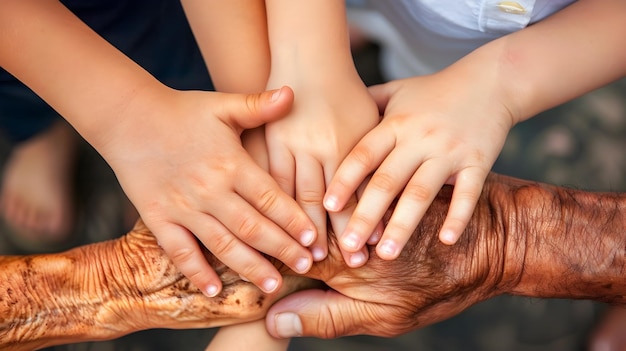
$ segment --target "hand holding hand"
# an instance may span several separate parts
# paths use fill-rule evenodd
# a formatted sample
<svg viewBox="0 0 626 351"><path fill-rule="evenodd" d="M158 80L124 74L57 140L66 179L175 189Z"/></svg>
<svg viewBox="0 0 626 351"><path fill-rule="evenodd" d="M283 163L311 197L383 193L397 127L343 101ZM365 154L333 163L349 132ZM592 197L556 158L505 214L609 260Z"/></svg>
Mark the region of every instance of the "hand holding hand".
<svg viewBox="0 0 626 351"><path fill-rule="evenodd" d="M279 273L261 253L273 256L298 272L306 272L312 264L311 254L303 245L309 245L315 238L315 227L291 197L283 192L269 174L257 166L241 145L240 134L243 129L255 127L283 116L289 111L294 95L289 88L282 89L255 95L244 95L194 91L176 92L141 106L155 106L151 111L134 111L136 118L131 121L123 120L115 135L105 135L111 140L101 144L100 150L115 171L125 191L166 252L180 271L209 296L215 296L221 290L221 282L202 254L197 239L224 263L266 292L279 290L282 281ZM130 123L138 120L142 124Z"/></svg>
<svg viewBox="0 0 626 351"><path fill-rule="evenodd" d="M317 239L310 247L316 261L322 260L327 255L326 232L327 216L322 202L326 187L340 163L359 139L375 126L379 119L376 106L365 86L356 74L337 77L330 83L327 76L313 77L309 74L302 77L287 77L296 94L296 98L293 109L287 118L268 123L266 130L270 173L286 193L294 197L315 224L319 235ZM330 222L335 230L343 230L356 203L356 197L351 193L344 200L350 204L339 211L330 214ZM346 254L346 260L352 266L362 265L367 258L367 250L361 249ZM284 83L274 71L269 83L274 79Z"/></svg>
<svg viewBox="0 0 626 351"><path fill-rule="evenodd" d="M433 75L400 80L369 88L384 115L381 123L363 138L342 163L328 188L325 203L329 211L341 210L349 197L370 173L374 172L345 231L339 235L340 248L349 252L361 248L394 199L399 195L399 201L377 247L377 254L384 259L393 259L398 256L442 185L453 184L455 190L447 217L440 230L440 240L448 245L456 242L470 218L486 177L499 153L509 130L513 123L509 112L492 96L475 84L468 84L467 77L458 77L450 72L442 72Z"/></svg>
<svg viewBox="0 0 626 351"><path fill-rule="evenodd" d="M330 290L307 290L290 295L273 305L266 318L268 330L275 337L311 336L327 338L361 334L391 337L449 318L475 303L502 293L509 282L516 277L517 270L504 271L505 242L499 225L495 225L486 201L481 202L476 217L468 227L461 242L453 246L444 245L438 240L434 229L440 227L452 193L450 187L446 187L436 198L411 238L407 246L396 260L383 260L372 251L370 259L361 268L349 269L343 261L335 237L331 234L329 258L315 264L307 276L322 280L329 286ZM493 207L505 206L498 203L491 203ZM516 260L512 254L508 259ZM385 219L392 215L390 210Z"/></svg>

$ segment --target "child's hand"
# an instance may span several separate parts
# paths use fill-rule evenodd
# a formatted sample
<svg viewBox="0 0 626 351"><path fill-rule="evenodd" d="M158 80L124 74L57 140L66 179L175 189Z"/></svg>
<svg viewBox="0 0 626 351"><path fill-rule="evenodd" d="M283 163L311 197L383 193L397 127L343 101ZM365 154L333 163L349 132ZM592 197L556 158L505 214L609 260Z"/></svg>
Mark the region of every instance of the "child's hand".
<svg viewBox="0 0 626 351"><path fill-rule="evenodd" d="M470 219L485 179L500 151L513 121L509 113L488 90L483 90L473 82L469 85L462 80L466 77L443 73L395 81L369 89L384 114L382 122L362 139L342 163L328 188L325 200L327 211L339 211L369 173L374 172L344 232L339 237L340 248L347 251L360 250L395 197L400 195L398 203L377 247L377 254L384 259L393 259L397 257L442 185L451 183L455 186L451 206L438 237L446 244L455 244Z"/></svg>
<svg viewBox="0 0 626 351"><path fill-rule="evenodd" d="M327 251L326 231L327 215L322 202L326 187L342 160L360 139L379 122L379 117L376 105L358 75L345 74L348 78L333 76L331 81L328 76L288 77L289 85L294 89L296 98L292 111L287 118L269 123L266 128L270 173L286 193L292 195L316 225L319 237L310 247L314 260L318 261L326 257ZM350 193L343 200L352 204L330 215L331 224L336 231L343 231L356 203L356 198ZM350 266L358 266L364 263L368 257L365 248L346 253L346 260ZM270 83L277 77L274 71ZM286 84L287 80L279 80L281 84Z"/></svg>
<svg viewBox="0 0 626 351"><path fill-rule="evenodd" d="M140 125L122 120L119 132L101 150L115 171L125 191L178 269L209 296L217 295L221 288L221 282L204 257L200 248L200 242L224 263L266 292L274 292L281 287L281 275L261 253L275 257L297 272L306 272L312 265L312 256L305 247L316 239L315 226L292 198L283 192L270 175L256 164L241 145L240 134L244 128L251 128L284 116L289 111L293 98L292 90L283 87L278 95L268 92L257 95L243 95L193 91L172 93L149 102L154 105L149 112L137 111L137 120L144 121Z"/></svg>

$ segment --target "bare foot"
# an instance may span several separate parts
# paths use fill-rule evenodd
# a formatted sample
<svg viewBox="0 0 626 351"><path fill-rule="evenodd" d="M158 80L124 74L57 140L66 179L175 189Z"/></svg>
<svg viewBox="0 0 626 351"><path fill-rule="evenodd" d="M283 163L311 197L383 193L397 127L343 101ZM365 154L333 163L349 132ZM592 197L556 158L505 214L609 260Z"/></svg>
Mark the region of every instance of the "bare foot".
<svg viewBox="0 0 626 351"><path fill-rule="evenodd" d="M605 315L592 334L590 345L590 351L621 351L626 350L626 307L620 306L613 306L608 309Z"/></svg>
<svg viewBox="0 0 626 351"><path fill-rule="evenodd" d="M60 243L67 240L73 228L75 212L73 200L73 178L78 136L65 121L59 121L46 131L16 146L12 152L6 164L0 192L0 211L6 222L14 231L13 235L20 242L31 242L35 245Z"/></svg>

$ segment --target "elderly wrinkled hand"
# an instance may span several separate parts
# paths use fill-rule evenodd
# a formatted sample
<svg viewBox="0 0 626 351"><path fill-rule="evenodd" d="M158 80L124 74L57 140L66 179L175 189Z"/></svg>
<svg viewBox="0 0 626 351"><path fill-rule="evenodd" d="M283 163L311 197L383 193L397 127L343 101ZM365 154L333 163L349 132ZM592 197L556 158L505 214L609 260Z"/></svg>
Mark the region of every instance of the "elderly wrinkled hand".
<svg viewBox="0 0 626 351"><path fill-rule="evenodd" d="M266 319L268 330L275 337L313 336L328 338L358 334L394 336L452 317L475 303L502 294L512 294L536 297L582 298L621 303L625 301L626 285L622 277L626 272L626 239L623 234L626 221L626 195L584 192L490 174L472 218L461 239L456 245L448 246L439 241L437 235L445 217L452 191L450 187L443 188L413 234L406 248L395 261L381 260L370 247L370 260L363 267L351 269L344 264L335 239L331 240L329 258L315 265L308 276L324 281L332 289L302 291L286 297L271 308Z"/></svg>

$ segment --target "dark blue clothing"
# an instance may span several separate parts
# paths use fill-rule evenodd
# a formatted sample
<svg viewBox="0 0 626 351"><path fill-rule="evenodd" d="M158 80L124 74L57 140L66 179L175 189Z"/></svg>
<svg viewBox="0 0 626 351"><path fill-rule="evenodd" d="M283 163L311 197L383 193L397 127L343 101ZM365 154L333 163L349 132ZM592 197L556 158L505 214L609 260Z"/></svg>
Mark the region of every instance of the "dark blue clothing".
<svg viewBox="0 0 626 351"><path fill-rule="evenodd" d="M184 90L214 90L198 48L186 19L179 0L63 0L63 4L100 35L168 86ZM7 72L0 68L0 127L11 140L17 142L22 141L49 127L60 116L48 105L27 87Z"/></svg>

